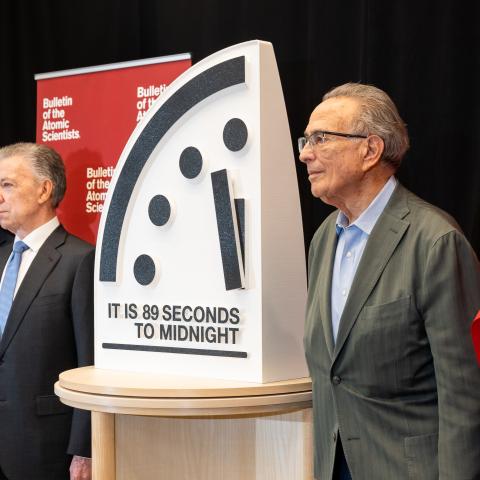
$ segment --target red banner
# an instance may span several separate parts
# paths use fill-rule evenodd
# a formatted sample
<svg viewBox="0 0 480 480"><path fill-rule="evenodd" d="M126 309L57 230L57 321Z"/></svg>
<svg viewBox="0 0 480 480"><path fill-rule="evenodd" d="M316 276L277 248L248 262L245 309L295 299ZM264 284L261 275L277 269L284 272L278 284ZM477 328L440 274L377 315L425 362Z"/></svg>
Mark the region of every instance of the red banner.
<svg viewBox="0 0 480 480"><path fill-rule="evenodd" d="M69 231L91 243L95 243L103 202L117 161L133 129L154 101L174 79L191 66L190 54L184 54L139 61L36 75L37 85L37 122L36 137L38 143L47 144L59 152L65 162L67 178L67 193L57 212L61 222Z"/></svg>
<svg viewBox="0 0 480 480"><path fill-rule="evenodd" d="M476 316L472 324L472 336L475 349L477 355L477 359L480 366L480 311L479 311Z"/></svg>

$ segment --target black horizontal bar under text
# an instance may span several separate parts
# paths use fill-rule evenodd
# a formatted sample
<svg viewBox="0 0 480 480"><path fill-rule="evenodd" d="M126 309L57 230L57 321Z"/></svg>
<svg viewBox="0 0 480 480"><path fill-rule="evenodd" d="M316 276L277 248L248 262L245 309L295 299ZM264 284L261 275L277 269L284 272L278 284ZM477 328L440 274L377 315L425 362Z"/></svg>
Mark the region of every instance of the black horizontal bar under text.
<svg viewBox="0 0 480 480"><path fill-rule="evenodd" d="M247 358L247 352L236 351L214 350L190 348L175 347L153 346L143 345L108 343L103 343L102 346L105 349L125 350L146 351L168 353L187 354L196 355L213 356L224 357Z"/></svg>

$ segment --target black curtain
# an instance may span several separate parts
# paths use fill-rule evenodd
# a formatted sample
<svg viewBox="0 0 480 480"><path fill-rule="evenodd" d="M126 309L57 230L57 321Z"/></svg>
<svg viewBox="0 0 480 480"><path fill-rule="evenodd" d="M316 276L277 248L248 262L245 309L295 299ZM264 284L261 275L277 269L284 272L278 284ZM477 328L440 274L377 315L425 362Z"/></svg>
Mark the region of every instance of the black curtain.
<svg viewBox="0 0 480 480"><path fill-rule="evenodd" d="M123 0L43 1L5 0L0 5L0 55L1 61L0 90L0 144L35 140L35 86L33 75L37 73L180 53L191 52L195 62L224 47L247 40L260 39L273 42L283 85L293 142L303 131L311 111L328 89L348 81L371 83L385 90L392 96L409 128L412 145L398 176L406 186L425 199L441 207L456 218L478 253L480 249L480 119L479 113L480 57L479 2L410 0L304 1L238 0ZM330 208L311 196L304 167L298 163L297 170L302 206L306 246Z"/></svg>

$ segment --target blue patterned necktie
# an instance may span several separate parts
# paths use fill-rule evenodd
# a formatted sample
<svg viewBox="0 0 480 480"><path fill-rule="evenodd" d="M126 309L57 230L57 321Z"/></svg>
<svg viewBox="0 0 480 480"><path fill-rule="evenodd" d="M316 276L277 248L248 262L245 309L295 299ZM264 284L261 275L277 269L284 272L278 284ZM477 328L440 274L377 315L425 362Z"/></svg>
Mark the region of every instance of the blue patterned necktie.
<svg viewBox="0 0 480 480"><path fill-rule="evenodd" d="M16 241L14 244L12 253L8 261L0 291L0 339L3 334L12 304L22 255L25 250L29 248L23 241Z"/></svg>

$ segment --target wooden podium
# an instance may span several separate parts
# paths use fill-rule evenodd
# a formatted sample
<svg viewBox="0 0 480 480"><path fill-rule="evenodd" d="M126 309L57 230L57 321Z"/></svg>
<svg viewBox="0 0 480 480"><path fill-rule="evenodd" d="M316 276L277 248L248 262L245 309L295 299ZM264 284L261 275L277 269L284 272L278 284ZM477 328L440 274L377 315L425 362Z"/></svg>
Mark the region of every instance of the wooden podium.
<svg viewBox="0 0 480 480"><path fill-rule="evenodd" d="M273 480L296 480L313 479L312 428L311 413L311 380L307 378L261 384L220 380L126 372L86 367L63 372L55 386L55 392L66 405L92 411L92 451L94 480Z"/></svg>

